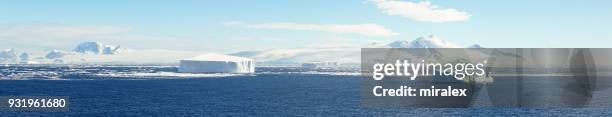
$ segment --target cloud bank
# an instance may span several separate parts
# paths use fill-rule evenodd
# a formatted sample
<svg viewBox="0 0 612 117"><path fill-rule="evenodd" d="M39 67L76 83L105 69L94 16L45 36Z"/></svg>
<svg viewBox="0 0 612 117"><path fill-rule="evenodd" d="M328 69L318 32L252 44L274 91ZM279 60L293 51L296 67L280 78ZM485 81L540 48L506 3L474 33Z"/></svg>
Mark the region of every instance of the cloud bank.
<svg viewBox="0 0 612 117"><path fill-rule="evenodd" d="M385 0L372 0L376 7L384 13L388 15L395 16L399 16L415 20L417 21L432 22L440 23L444 22L465 21L470 19L471 15L466 12L451 8L443 8L439 6L431 4L432 3L428 1L412 2L407 1Z"/></svg>
<svg viewBox="0 0 612 117"><path fill-rule="evenodd" d="M70 25L48 24L23 24L21 25L0 25L0 37L11 38L20 38L27 37L42 38L65 39L63 38L79 37L97 35L101 35L112 34L117 33L128 32L132 30L132 28L128 27L107 26L103 25L81 26Z"/></svg>

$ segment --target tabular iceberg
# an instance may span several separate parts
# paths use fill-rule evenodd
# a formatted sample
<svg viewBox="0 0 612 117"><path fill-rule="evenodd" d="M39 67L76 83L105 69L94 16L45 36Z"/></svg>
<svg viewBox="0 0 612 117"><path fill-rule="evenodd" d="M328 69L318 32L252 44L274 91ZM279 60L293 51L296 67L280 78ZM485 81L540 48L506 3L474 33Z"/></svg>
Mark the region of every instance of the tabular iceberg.
<svg viewBox="0 0 612 117"><path fill-rule="evenodd" d="M218 54L204 54L195 57L186 59L180 60L180 66L178 70L179 72L198 73L254 73L254 60L252 59L240 57L226 55Z"/></svg>

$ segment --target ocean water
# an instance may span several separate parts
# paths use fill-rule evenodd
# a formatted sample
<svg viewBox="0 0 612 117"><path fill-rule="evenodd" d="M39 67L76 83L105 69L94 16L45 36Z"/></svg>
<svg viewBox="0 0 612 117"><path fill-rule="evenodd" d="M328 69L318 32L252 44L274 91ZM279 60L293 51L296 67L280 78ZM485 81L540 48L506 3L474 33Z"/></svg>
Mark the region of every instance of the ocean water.
<svg viewBox="0 0 612 117"><path fill-rule="evenodd" d="M116 79L94 80L87 79L73 80L0 80L0 96L70 96L70 112L0 112L2 116L110 116L612 116L612 108L503 108L483 107L461 108L367 108L360 105L359 85L360 81L359 76L347 76L312 74L261 74L253 76L238 76L195 78L163 79Z"/></svg>

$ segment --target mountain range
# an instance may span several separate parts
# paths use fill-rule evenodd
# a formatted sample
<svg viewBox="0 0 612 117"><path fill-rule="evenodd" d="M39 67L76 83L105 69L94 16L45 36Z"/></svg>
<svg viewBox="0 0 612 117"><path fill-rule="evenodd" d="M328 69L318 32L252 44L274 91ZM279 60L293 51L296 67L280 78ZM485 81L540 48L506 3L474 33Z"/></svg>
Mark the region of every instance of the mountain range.
<svg viewBox="0 0 612 117"><path fill-rule="evenodd" d="M77 45L77 46L73 51L78 53L85 54L100 54L109 55L121 53L123 50L120 46L104 45L98 42L84 42Z"/></svg>
<svg viewBox="0 0 612 117"><path fill-rule="evenodd" d="M230 54L230 55L251 58L255 59L260 64L297 64L307 62L318 62L327 61L345 63L360 63L360 54L361 48L459 48L463 47L433 35L430 36L420 37L412 41L404 40L395 41L388 43L370 43L362 45L334 47L315 47L293 48L279 48L242 51ZM41 63L63 63L67 64L96 63L119 63L123 64L140 63L149 63L153 64L160 63L177 63L179 59L189 58L204 53L204 52L179 51L151 49L145 50L129 50L119 46L107 45L97 42L84 42L79 44L71 51L56 50L52 50L43 56L29 56L30 60L37 61ZM18 63L18 57L19 53L14 49L8 49L0 52L0 63ZM467 48L482 48L480 45L476 44Z"/></svg>
<svg viewBox="0 0 612 117"><path fill-rule="evenodd" d="M439 37L434 35L429 36L421 37L411 41L405 40L394 41L387 44L370 44L358 46L350 47L331 47L309 48L299 48L277 49L256 50L250 51L243 51L231 54L231 55L244 57L253 58L257 61L264 64L292 64L304 62L333 61L344 63L360 63L360 49L363 48L462 48L462 46L452 43ZM475 44L473 45L466 48L483 48L479 45Z"/></svg>
<svg viewBox="0 0 612 117"><path fill-rule="evenodd" d="M412 41L405 40L395 41L388 44L387 45L388 47L393 48L460 48L462 47L455 44L442 39L437 36L433 35L429 35L431 36L421 37L420 37Z"/></svg>

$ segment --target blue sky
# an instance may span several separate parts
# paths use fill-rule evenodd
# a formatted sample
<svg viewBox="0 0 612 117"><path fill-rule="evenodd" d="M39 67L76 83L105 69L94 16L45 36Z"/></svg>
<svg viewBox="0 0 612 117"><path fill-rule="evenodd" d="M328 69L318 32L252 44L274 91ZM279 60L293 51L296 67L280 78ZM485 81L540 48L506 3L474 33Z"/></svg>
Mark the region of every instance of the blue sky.
<svg viewBox="0 0 612 117"><path fill-rule="evenodd" d="M5 0L0 2L0 45L0 49L11 48L47 51L53 49L70 49L78 43L86 41L98 41L109 44L138 49L163 49L193 51L234 52L244 50L281 48L358 45L374 41L387 42L398 40L412 40L420 36L436 35L446 40L465 46L477 43L487 47L517 48L522 47L609 47L612 42L612 13L611 0L574 1L536 0L493 1L489 0L457 0L401 1L335 0L284 1L272 0L254 1L250 0L206 1L202 0L186 1L116 0L94 1L84 1L66 0L44 1ZM398 6L386 9L380 8L379 2L390 3L420 3L427 2L440 8L433 9L446 13L442 15L433 15ZM389 13L390 12L415 12L420 16L414 16ZM381 33L373 34L364 31L382 30ZM449 9L456 10L456 12L441 11Z"/></svg>

